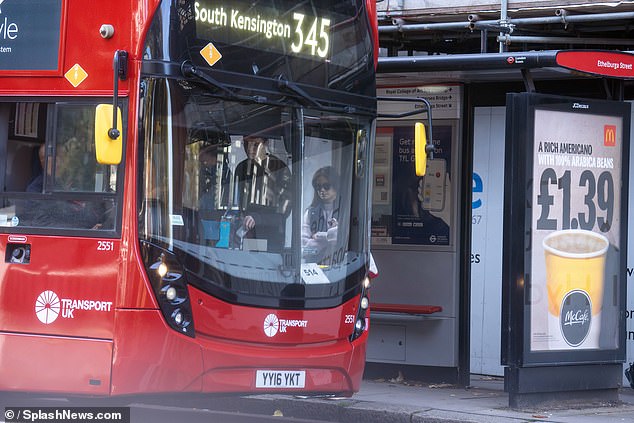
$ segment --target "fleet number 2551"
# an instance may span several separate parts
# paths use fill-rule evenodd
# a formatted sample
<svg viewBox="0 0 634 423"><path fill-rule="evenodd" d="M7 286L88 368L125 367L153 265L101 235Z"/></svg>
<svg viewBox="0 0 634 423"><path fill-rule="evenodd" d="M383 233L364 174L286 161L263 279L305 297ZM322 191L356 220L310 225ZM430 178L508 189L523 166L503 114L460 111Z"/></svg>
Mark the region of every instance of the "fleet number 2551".
<svg viewBox="0 0 634 423"><path fill-rule="evenodd" d="M98 241L97 247L97 251L114 251L114 242L112 241Z"/></svg>

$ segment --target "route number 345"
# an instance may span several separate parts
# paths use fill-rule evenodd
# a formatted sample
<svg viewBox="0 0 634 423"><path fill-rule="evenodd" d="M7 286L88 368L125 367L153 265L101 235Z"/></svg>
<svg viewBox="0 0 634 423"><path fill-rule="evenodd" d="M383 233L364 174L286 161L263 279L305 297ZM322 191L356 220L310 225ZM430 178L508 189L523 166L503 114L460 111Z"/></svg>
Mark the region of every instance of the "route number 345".
<svg viewBox="0 0 634 423"><path fill-rule="evenodd" d="M315 17L311 23L304 14L295 12L292 17L296 21L295 34L295 40L291 45L291 50L295 53L301 53L304 48L310 51L310 55L314 56L316 55L323 58L327 57L329 49L329 33L330 19Z"/></svg>

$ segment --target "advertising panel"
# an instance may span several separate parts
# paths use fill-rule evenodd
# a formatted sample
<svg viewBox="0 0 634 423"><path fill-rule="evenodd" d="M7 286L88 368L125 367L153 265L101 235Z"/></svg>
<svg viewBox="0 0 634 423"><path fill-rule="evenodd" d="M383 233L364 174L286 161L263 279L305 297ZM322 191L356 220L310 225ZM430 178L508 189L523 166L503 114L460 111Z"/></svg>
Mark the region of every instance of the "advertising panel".
<svg viewBox="0 0 634 423"><path fill-rule="evenodd" d="M22 1L0 2L0 69L4 71L57 71L59 66L60 34L62 0L23 0Z"/></svg>
<svg viewBox="0 0 634 423"><path fill-rule="evenodd" d="M438 125L433 129L434 157L427 162L426 176L420 177L415 175L414 150L414 129L410 127L394 127L394 139L397 146L394 150L393 188L394 198L394 204L392 244L440 245L448 245L450 240L449 201L449 194L451 154L451 127Z"/></svg>
<svg viewBox="0 0 634 423"><path fill-rule="evenodd" d="M372 244L394 245L401 244L425 246L450 246L451 212L451 185L452 141L453 127L449 125L435 125L433 131L434 156L427 164L426 176L418 177L415 173L414 150L414 125L378 128L375 152L373 198Z"/></svg>
<svg viewBox="0 0 634 423"><path fill-rule="evenodd" d="M505 254L515 258L505 261L506 289L511 303L503 306L512 322L523 331L522 345L514 351L524 355L517 361L525 363L549 363L618 361L624 358L625 271L626 223L629 129L629 104L614 102L590 101L532 94L513 94L507 99L511 105L507 119L507 143L511 143L512 153L507 155L506 178L513 181L505 212ZM523 222L524 230L520 232L508 213L521 212L515 223Z"/></svg>
<svg viewBox="0 0 634 423"><path fill-rule="evenodd" d="M627 288L628 296L625 314L626 324L625 330L626 344L626 363L625 368L630 368L630 363L634 363L634 224L628 223L628 236L627 240L628 244L628 256L627 263L622 264L626 266L627 278ZM634 196L630 195L628 209L628 222L634 222ZM634 174L630 171L629 178L629 182L630 186L634 186ZM634 378L631 385L624 375L623 380L624 386L630 386L634 387ZM634 162L634 150L630 148L630 163ZM634 130L632 124L634 121L634 112L631 116L631 134Z"/></svg>
<svg viewBox="0 0 634 423"><path fill-rule="evenodd" d="M617 322L620 304L615 303L619 277L619 252L622 248L620 237L620 192L615 184L620 182L623 139L623 117L555 110L539 106L535 110L534 130L532 236L531 275L531 351L552 350L614 348L618 346ZM578 102L578 108L589 106Z"/></svg>
<svg viewBox="0 0 634 423"><path fill-rule="evenodd" d="M377 128L375 153L371 234L373 246L399 246L442 247L445 251L453 246L452 216L453 210L451 200L455 194L455 183L452 191L452 169L459 155L451 150L458 130L457 123L461 116L463 87L457 84L433 85L377 87L378 106L381 120ZM433 117L433 131L426 122L427 135L432 134L434 149L433 157L428 162L425 176L419 178L415 173L414 150L414 120L395 118L389 115L413 114L411 119L425 117L426 104L421 101L411 101L415 98L424 98L429 104Z"/></svg>

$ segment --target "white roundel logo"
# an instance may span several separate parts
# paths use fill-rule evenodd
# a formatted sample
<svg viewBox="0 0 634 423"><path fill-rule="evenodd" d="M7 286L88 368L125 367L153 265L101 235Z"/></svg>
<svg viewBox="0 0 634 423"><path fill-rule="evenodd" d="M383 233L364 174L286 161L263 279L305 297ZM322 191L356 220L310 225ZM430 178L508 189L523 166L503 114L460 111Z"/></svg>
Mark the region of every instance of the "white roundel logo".
<svg viewBox="0 0 634 423"><path fill-rule="evenodd" d="M48 290L41 293L38 297L35 304L35 312L38 319L45 324L50 324L56 320L60 312L60 301L58 296L52 291Z"/></svg>
<svg viewBox="0 0 634 423"><path fill-rule="evenodd" d="M268 337L272 337L276 335L279 329L279 325L280 325L278 317L274 314L270 314L265 317L264 322L264 332Z"/></svg>

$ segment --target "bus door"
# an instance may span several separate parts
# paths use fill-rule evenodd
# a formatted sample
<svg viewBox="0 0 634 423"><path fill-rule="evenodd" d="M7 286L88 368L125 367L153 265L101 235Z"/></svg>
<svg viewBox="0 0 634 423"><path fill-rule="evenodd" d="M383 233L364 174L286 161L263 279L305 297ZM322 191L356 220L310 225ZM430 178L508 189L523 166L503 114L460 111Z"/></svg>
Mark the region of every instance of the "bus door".
<svg viewBox="0 0 634 423"><path fill-rule="evenodd" d="M118 166L96 164L94 141L94 119L96 102L84 101L80 102L41 101L35 102L8 101L0 102L0 153L0 217L0 245L2 256L0 267L0 345L7 351L24 351L22 355L0 353L0 390L11 380L9 388L19 390L20 380L32 388L101 393L109 388L116 288L119 268L120 222L117 205L122 181ZM54 372L39 381L25 380L11 372L20 372L34 362L56 363L46 371ZM68 385L62 387L59 380L68 380ZM56 373L61 377L55 382Z"/></svg>

